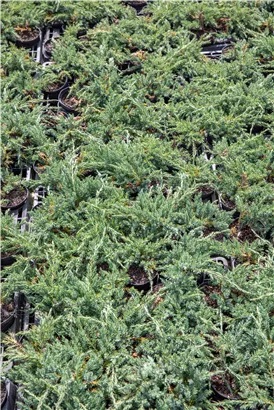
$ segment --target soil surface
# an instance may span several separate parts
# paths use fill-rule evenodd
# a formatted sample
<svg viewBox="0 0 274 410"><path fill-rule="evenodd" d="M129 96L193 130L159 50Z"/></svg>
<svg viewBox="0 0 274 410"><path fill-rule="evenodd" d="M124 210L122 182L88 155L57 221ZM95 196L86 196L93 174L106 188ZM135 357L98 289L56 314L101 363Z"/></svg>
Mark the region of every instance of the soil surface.
<svg viewBox="0 0 274 410"><path fill-rule="evenodd" d="M126 4L132 6L132 7L137 6L145 6L147 5L147 1L143 0L129 0L125 1Z"/></svg>
<svg viewBox="0 0 274 410"><path fill-rule="evenodd" d="M214 293L215 295L217 294L222 295L221 289L219 285L214 285L216 286L210 285L203 285L202 288L202 290L205 294L205 300L208 306L215 308L219 307L218 306L218 303L216 299L214 297Z"/></svg>
<svg viewBox="0 0 274 410"><path fill-rule="evenodd" d="M217 232L214 227L205 227L203 230L204 237L206 237L210 235L212 233L216 232L216 233L213 237L214 240L220 241L222 242L225 236L221 233L217 233Z"/></svg>
<svg viewBox="0 0 274 410"><path fill-rule="evenodd" d="M251 228L247 225L246 225L242 228L240 228L237 220L230 225L230 237L234 237L241 242L245 242L246 241L250 243L251 243L257 239L255 234L252 232Z"/></svg>
<svg viewBox="0 0 274 410"><path fill-rule="evenodd" d="M133 67L137 67L141 64L140 63L133 61L126 61L122 63L119 63L118 66L121 71L126 71L132 69Z"/></svg>
<svg viewBox="0 0 274 410"><path fill-rule="evenodd" d="M1 304L1 322L2 322L7 319L7 318L11 316L11 315L14 311L15 307L13 302L9 302L11 303L5 303Z"/></svg>
<svg viewBox="0 0 274 410"><path fill-rule="evenodd" d="M54 82L46 87L46 91L50 92L55 91L61 88L64 84L64 82L61 82L57 81L59 82Z"/></svg>
<svg viewBox="0 0 274 410"><path fill-rule="evenodd" d="M146 97L147 98L153 103L156 103L158 101L158 97L154 95L147 94Z"/></svg>
<svg viewBox="0 0 274 410"><path fill-rule="evenodd" d="M22 41L27 41L32 40L38 37L39 35L39 30L35 29L22 29L22 31L17 31L16 29L17 34Z"/></svg>
<svg viewBox="0 0 274 410"><path fill-rule="evenodd" d="M1 382L1 403L2 403L5 397L6 393L6 386L4 382Z"/></svg>
<svg viewBox="0 0 274 410"><path fill-rule="evenodd" d="M254 234L249 226L245 226L239 231L237 235L237 239L242 242L248 241L250 243L256 240L256 235Z"/></svg>
<svg viewBox="0 0 274 410"><path fill-rule="evenodd" d="M54 43L53 40L56 41L57 41L61 38L59 37L55 37L45 42L44 46L47 52L51 54L54 47Z"/></svg>
<svg viewBox="0 0 274 410"><path fill-rule="evenodd" d="M164 287L164 284L163 283L159 283L153 286L152 294L153 293L154 294L158 293L160 289Z"/></svg>
<svg viewBox="0 0 274 410"><path fill-rule="evenodd" d="M209 195L213 193L214 192L214 188L213 188L209 186L201 186L203 187L199 187L197 190L197 192L202 192L202 194L207 195Z"/></svg>
<svg viewBox="0 0 274 410"><path fill-rule="evenodd" d="M7 200L2 206L6 207L17 206L27 198L27 194L26 190L22 187L16 187L4 195L3 194L2 199Z"/></svg>
<svg viewBox="0 0 274 410"><path fill-rule="evenodd" d="M44 46L46 51L50 54L52 53L53 47L53 42L51 41L47 41Z"/></svg>
<svg viewBox="0 0 274 410"><path fill-rule="evenodd" d="M149 280L148 274L145 271L142 267L136 264L133 264L129 267L128 272L133 284L142 285L148 282Z"/></svg>
<svg viewBox="0 0 274 410"><path fill-rule="evenodd" d="M85 177L91 176L92 177L96 177L97 175L97 174L96 170L90 169L91 170L87 170L83 171L82 176Z"/></svg>
<svg viewBox="0 0 274 410"><path fill-rule="evenodd" d="M235 202L230 199L226 197L222 197L221 200L222 204L224 204L224 206L231 209L231 210L234 209L235 209L236 205L235 206Z"/></svg>
<svg viewBox="0 0 274 410"><path fill-rule="evenodd" d="M223 375L215 375L211 377L211 380L212 384L217 392L230 398L235 398L235 393L236 387L235 382L231 376L229 375L221 376Z"/></svg>
<svg viewBox="0 0 274 410"><path fill-rule="evenodd" d="M35 162L35 171L39 174L41 174L45 172L45 166L47 165L37 162Z"/></svg>
<svg viewBox="0 0 274 410"><path fill-rule="evenodd" d="M210 283L210 277L207 273L203 272L199 273L197 277L196 282L199 287L201 287L205 286L205 285Z"/></svg>
<svg viewBox="0 0 274 410"><path fill-rule="evenodd" d="M12 251L8 251L10 252L1 252L1 259L7 258L8 257L12 255L13 255L14 252Z"/></svg>
<svg viewBox="0 0 274 410"><path fill-rule="evenodd" d="M104 263L101 263L96 266L97 272L98 273L99 273L101 269L105 271L109 271L109 264L106 262L102 262Z"/></svg>
<svg viewBox="0 0 274 410"><path fill-rule="evenodd" d="M77 107L79 103L79 100L77 98L73 97L68 97L63 99L63 103L67 106L73 109Z"/></svg>

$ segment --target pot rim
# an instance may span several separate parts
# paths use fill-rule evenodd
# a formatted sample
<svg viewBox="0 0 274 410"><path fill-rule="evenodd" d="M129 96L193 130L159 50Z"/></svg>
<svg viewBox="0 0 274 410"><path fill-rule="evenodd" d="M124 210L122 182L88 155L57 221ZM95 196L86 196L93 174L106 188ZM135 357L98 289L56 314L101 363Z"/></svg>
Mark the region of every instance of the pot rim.
<svg viewBox="0 0 274 410"><path fill-rule="evenodd" d="M64 88L65 87L67 86L68 82L68 78L69 77L65 76L65 80L63 84L58 88L54 90L48 91L45 89L44 92L48 95L54 94L56 93L60 93Z"/></svg>
<svg viewBox="0 0 274 410"><path fill-rule="evenodd" d="M56 38L60 38L60 36L55 36L57 37L52 36L54 37L49 38L43 42L43 53L44 57L48 58L49 60L52 56L52 51L48 51L46 48L46 44L48 44L53 40L58 39ZM44 62L43 64L45 64Z"/></svg>
<svg viewBox="0 0 274 410"><path fill-rule="evenodd" d="M10 329L14 322L15 318L15 308L14 310L9 317L2 321L1 319L1 332L3 332L3 333Z"/></svg>
<svg viewBox="0 0 274 410"><path fill-rule="evenodd" d="M33 39L31 40L34 40L38 37L41 35L41 29L39 27L35 26L36 27L32 27L33 32L35 30L39 31L38 32L38 33L37 37L36 37ZM21 39L21 38L16 32L16 36L19 40L19 41L24 43L25 42L32 41L30 40L25 40Z"/></svg>
<svg viewBox="0 0 274 410"><path fill-rule="evenodd" d="M137 287L142 287L148 285L150 283L150 279L149 278L144 282L140 283L136 283L131 280L130 281L130 285L139 288ZM159 274L157 271L152 277L151 275L151 279L152 283L157 277L158 279Z"/></svg>
<svg viewBox="0 0 274 410"><path fill-rule="evenodd" d="M1 401L1 410L6 402L8 394L6 384L7 386L7 379L4 380L1 380L1 383L2 381L4 385L5 383L5 394L2 400Z"/></svg>
<svg viewBox="0 0 274 410"><path fill-rule="evenodd" d="M4 258L1 254L1 261L5 261L9 259L10 258L15 258L13 257L17 254L13 253L7 256L4 256Z"/></svg>
<svg viewBox="0 0 274 410"><path fill-rule="evenodd" d="M70 113L78 114L79 113L78 108L80 107L77 107L73 108L67 105L63 102L63 98L64 98L68 95L70 88L69 86L64 88L59 92L58 99L59 105L65 110Z"/></svg>
<svg viewBox="0 0 274 410"><path fill-rule="evenodd" d="M24 204L27 200L29 195L29 191L25 186L21 185L23 187L26 194L26 195L25 199L20 202L19 204L10 206L5 205L1 205L1 209L4 210L9 210L7 209L13 210L18 209L24 205ZM14 187L11 191L14 189L15 189Z"/></svg>
<svg viewBox="0 0 274 410"><path fill-rule="evenodd" d="M211 387L214 392L215 393L224 399L229 400L238 400L239 398L235 396L230 397L227 395L221 392L217 389L215 388L214 383L212 380L212 377L215 375L212 375L210 379Z"/></svg>

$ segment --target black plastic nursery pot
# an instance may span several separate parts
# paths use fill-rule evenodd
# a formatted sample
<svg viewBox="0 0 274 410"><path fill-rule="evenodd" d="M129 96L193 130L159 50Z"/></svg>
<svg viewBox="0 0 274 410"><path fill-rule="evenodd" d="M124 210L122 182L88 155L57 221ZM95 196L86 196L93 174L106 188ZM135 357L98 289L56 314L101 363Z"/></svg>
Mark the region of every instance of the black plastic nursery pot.
<svg viewBox="0 0 274 410"><path fill-rule="evenodd" d="M45 89L45 94L48 98L53 100L57 100L59 95L61 91L67 88L68 84L68 79L66 76L65 79L62 81L61 79L60 81L52 84Z"/></svg>
<svg viewBox="0 0 274 410"><path fill-rule="evenodd" d="M239 396L236 394L234 386L230 385L233 383L231 380L225 380L227 379L221 376L223 375L213 375L211 378L211 386L213 393L213 399L218 401L229 400L239 400Z"/></svg>
<svg viewBox="0 0 274 410"><path fill-rule="evenodd" d="M41 30L38 28L33 28L31 29L22 29L21 31L21 35L17 35L16 45L19 47L29 48L36 45L40 41L41 35Z"/></svg>
<svg viewBox="0 0 274 410"><path fill-rule="evenodd" d="M4 267L11 266L16 260L12 253L1 253L1 270L3 266Z"/></svg>
<svg viewBox="0 0 274 410"><path fill-rule="evenodd" d="M6 402L7 398L6 384L5 381L1 381L1 410Z"/></svg>
<svg viewBox="0 0 274 410"><path fill-rule="evenodd" d="M234 218L238 218L240 214L236 209L236 205L235 202L226 196L223 196L221 193L219 196L219 205L220 209L227 211L232 211L234 210L233 216Z"/></svg>
<svg viewBox="0 0 274 410"><path fill-rule="evenodd" d="M201 55L202 54L208 58L217 59L218 59L230 49L232 48L232 43L230 42L222 42L224 43L212 44L206 45L202 47Z"/></svg>
<svg viewBox="0 0 274 410"><path fill-rule="evenodd" d="M42 66L45 67L46 67L56 64L52 61L45 61L47 62L43 62Z"/></svg>
<svg viewBox="0 0 274 410"><path fill-rule="evenodd" d="M199 273L196 281L198 287L204 287L202 286L207 285L211 283L211 279L208 273L204 272L200 272L202 273Z"/></svg>
<svg viewBox="0 0 274 410"><path fill-rule="evenodd" d="M9 171L13 173L15 175L22 175L24 177L25 173L26 174L29 167L29 165L27 164L18 164L16 158L9 166Z"/></svg>
<svg viewBox="0 0 274 410"><path fill-rule="evenodd" d="M158 282L158 278L159 278L158 272L154 272L151 276L151 281L144 269L140 266L136 264L132 264L128 269L128 273L131 279L130 284L132 286L138 290L141 291L146 291L150 290L151 286L151 282L152 281L153 286L154 285Z"/></svg>
<svg viewBox="0 0 274 410"><path fill-rule="evenodd" d="M39 202L31 208L31 211L35 211L36 210L44 204L41 202Z"/></svg>
<svg viewBox="0 0 274 410"><path fill-rule="evenodd" d="M46 164L43 164L37 160L33 163L33 169L35 173L39 175L45 172L45 168Z"/></svg>
<svg viewBox="0 0 274 410"><path fill-rule="evenodd" d="M13 361L11 360L9 361L6 355L6 351L7 345L2 342L0 346L0 367L3 372L5 371L9 371L13 366ZM4 378L1 378L1 382L5 381L4 380ZM3 398L2 395L1 398Z"/></svg>
<svg viewBox="0 0 274 410"><path fill-rule="evenodd" d="M223 266L225 270L229 270L229 263L227 259L221 256L215 256L215 255L211 257L211 259L218 263L221 263Z"/></svg>
<svg viewBox="0 0 274 410"><path fill-rule="evenodd" d="M46 28L48 29L55 28L53 29L58 29L62 32L61 33L65 30L65 23L63 21L55 20L57 21L53 21L48 24L47 24Z"/></svg>
<svg viewBox="0 0 274 410"><path fill-rule="evenodd" d="M87 32L87 29L80 29L77 33L76 37L79 39L80 38L84 36L86 36Z"/></svg>
<svg viewBox="0 0 274 410"><path fill-rule="evenodd" d="M74 97L69 97L69 91L70 91L69 87L62 89L59 94L58 99L59 106L62 107L65 112L74 114L75 115L79 115L79 111L77 110L78 106L78 100L76 101Z"/></svg>
<svg viewBox="0 0 274 410"><path fill-rule="evenodd" d="M201 192L202 198L202 200L206 200L211 198L211 197L215 191L213 187L209 186L203 186L198 189L198 192Z"/></svg>
<svg viewBox="0 0 274 410"><path fill-rule="evenodd" d="M20 332L28 326L29 320L29 313L27 308L26 310L26 298L22 292L15 292L12 300L9 301L9 303L3 304L1 307L1 332L6 332L11 330L15 333Z"/></svg>
<svg viewBox="0 0 274 410"><path fill-rule="evenodd" d="M43 55L45 59L50 59L52 56L52 39L49 39L45 41L43 45Z"/></svg>
<svg viewBox="0 0 274 410"><path fill-rule="evenodd" d="M122 62L117 64L120 71L122 75L128 75L132 74L141 70L141 64L140 62L127 60L127 61Z"/></svg>
<svg viewBox="0 0 274 410"><path fill-rule="evenodd" d="M21 208L26 202L28 198L29 194L29 193L28 189L22 186L19 186L12 189L12 190L7 193L5 197L2 196L2 199L6 199L10 201L9 202L0 206L2 211L11 210L15 210Z"/></svg>
<svg viewBox="0 0 274 410"><path fill-rule="evenodd" d="M235 259L231 259L231 264L230 264L228 260L222 256L218 256L212 255L211 258L214 261L223 265L223 267L227 272L230 268L230 265L232 269L235 267ZM200 287L204 287L202 286L207 285L211 284L211 279L209 274L205 272L200 272L197 278L197 285Z"/></svg>
<svg viewBox="0 0 274 410"><path fill-rule="evenodd" d="M230 198L222 196L220 196L220 204L222 209L227 211L231 211L235 209L236 207L235 203Z"/></svg>
<svg viewBox="0 0 274 410"><path fill-rule="evenodd" d="M3 378L1 381L1 410L15 410L16 408L16 395L17 389L15 385L8 379Z"/></svg>
<svg viewBox="0 0 274 410"><path fill-rule="evenodd" d="M144 0L125 0L124 3L125 5L130 6L135 9L136 13L138 14L142 11L145 6L147 6L148 2Z"/></svg>
<svg viewBox="0 0 274 410"><path fill-rule="evenodd" d="M10 302L10 303L3 305L1 305L1 332L6 332L10 329L14 322L16 313L16 308L14 302Z"/></svg>
<svg viewBox="0 0 274 410"><path fill-rule="evenodd" d="M56 37L53 37L45 41L43 45L43 55L45 59L51 59L52 55L53 44L53 40L56 40L60 38L60 36Z"/></svg>

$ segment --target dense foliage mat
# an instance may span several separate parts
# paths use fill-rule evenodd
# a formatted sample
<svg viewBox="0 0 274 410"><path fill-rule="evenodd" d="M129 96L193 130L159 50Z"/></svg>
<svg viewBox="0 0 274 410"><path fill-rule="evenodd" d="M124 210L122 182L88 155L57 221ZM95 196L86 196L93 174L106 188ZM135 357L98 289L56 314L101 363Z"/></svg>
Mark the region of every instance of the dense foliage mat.
<svg viewBox="0 0 274 410"><path fill-rule="evenodd" d="M128 2L104 1L48 1L40 2L2 1L2 198L20 183L31 192L39 185L47 187L48 194L40 207L30 211L29 229L22 232L8 212L2 213L2 252L14 255L16 262L2 271L2 302L7 301L16 290L25 294L38 319L19 342L11 335L4 335L5 359L15 364L6 374L19 388L23 398L22 409L60 410L91 409L141 410L274 409L274 149L273 139L274 3L261 1L237 2L156 1L147 3L139 15ZM35 27L42 30L56 22L62 25L63 34L52 46L52 65L44 66L32 60L26 49L17 47L18 32ZM63 101L74 107L74 112L63 114L59 106L45 104L45 92L51 84L69 84L69 93ZM23 180L12 172L13 167L31 167L33 163L40 164L39 180ZM202 53L203 47L223 40L231 42L228 51L213 59ZM137 276L148 281L148 290L141 290L131 283ZM217 255L229 260L229 269L214 260ZM216 390L228 396L220 402Z"/></svg>

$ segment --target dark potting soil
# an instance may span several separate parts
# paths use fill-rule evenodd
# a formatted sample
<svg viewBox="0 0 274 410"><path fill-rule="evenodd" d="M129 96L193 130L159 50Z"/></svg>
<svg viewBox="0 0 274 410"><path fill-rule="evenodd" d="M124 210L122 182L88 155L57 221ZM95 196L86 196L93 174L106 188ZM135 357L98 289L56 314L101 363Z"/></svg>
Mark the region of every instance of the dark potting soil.
<svg viewBox="0 0 274 410"><path fill-rule="evenodd" d="M36 163L35 165L35 169L38 174L41 174L45 172L45 165L44 165L40 163Z"/></svg>
<svg viewBox="0 0 274 410"><path fill-rule="evenodd" d="M27 30L29 29L22 29L22 31L17 31L18 36L19 36L22 41L28 41L37 38L37 37L39 34L39 30L36 29L32 30L34 29Z"/></svg>
<svg viewBox="0 0 274 410"><path fill-rule="evenodd" d="M155 95L146 94L146 98L148 98L152 103L156 103L158 101L158 97Z"/></svg>
<svg viewBox="0 0 274 410"><path fill-rule="evenodd" d="M72 108L72 109L77 107L79 103L79 100L77 98L73 97L66 97L68 98L64 98L63 101L64 104L69 107Z"/></svg>
<svg viewBox="0 0 274 410"><path fill-rule="evenodd" d="M257 239L255 234L252 232L251 228L247 225L246 225L242 228L239 227L239 224L237 220L236 220L231 224L230 225L230 237L233 237L237 239L238 241L243 242L247 241L247 242L251 243Z"/></svg>
<svg viewBox="0 0 274 410"><path fill-rule="evenodd" d="M222 197L222 199L221 200L223 204L227 207L231 209L234 209L236 207L235 202L228 198Z"/></svg>
<svg viewBox="0 0 274 410"><path fill-rule="evenodd" d="M10 207L12 206L16 206L19 205L22 201L26 199L27 195L27 193L23 187L16 187L4 195L3 194L2 199L7 200L9 200L2 205Z"/></svg>
<svg viewBox="0 0 274 410"><path fill-rule="evenodd" d="M214 190L215 189L209 186L202 186L198 188L197 191L197 192L201 192L205 194L209 194L213 192Z"/></svg>
<svg viewBox="0 0 274 410"><path fill-rule="evenodd" d="M248 241L250 243L256 240L256 235L254 234L249 226L245 226L240 230L239 231L237 235L237 239L242 242Z"/></svg>
<svg viewBox="0 0 274 410"><path fill-rule="evenodd" d="M140 63L135 61L126 61L122 63L120 63L119 62L118 67L121 71L125 71L134 67L136 67L140 66Z"/></svg>
<svg viewBox="0 0 274 410"><path fill-rule="evenodd" d="M1 382L1 403L2 403L5 397L6 393L6 384L3 382Z"/></svg>
<svg viewBox="0 0 274 410"><path fill-rule="evenodd" d="M100 271L100 270L109 271L109 264L106 262L102 262L104 263L97 264L96 269L97 269L97 273L101 272Z"/></svg>
<svg viewBox="0 0 274 410"><path fill-rule="evenodd" d="M225 376L219 375L215 375L211 377L211 381L213 386L214 386L215 390L224 395L230 398L235 398L235 393L234 393L236 389L235 381L233 379L230 375L226 374Z"/></svg>
<svg viewBox="0 0 274 410"><path fill-rule="evenodd" d="M84 36L81 36L77 39L84 42L85 42L89 40L88 36L86 35L82 35Z"/></svg>
<svg viewBox="0 0 274 410"><path fill-rule="evenodd" d="M56 42L57 41L61 38L60 37L56 37L53 39L50 39L50 40L46 42L44 46L47 52L50 53L51 53L54 47L54 43L53 40Z"/></svg>
<svg viewBox="0 0 274 410"><path fill-rule="evenodd" d="M149 278L148 275L142 267L136 264L134 264L130 266L128 270L128 273L132 281L132 283L139 285L141 285L148 282Z"/></svg>
<svg viewBox="0 0 274 410"><path fill-rule="evenodd" d="M53 45L52 41L47 42L45 44L45 48L48 53L52 53L53 47Z"/></svg>
<svg viewBox="0 0 274 410"><path fill-rule="evenodd" d="M13 255L14 252L13 251L10 251L6 252L1 252L1 259L3 259L12 255Z"/></svg>
<svg viewBox="0 0 274 410"><path fill-rule="evenodd" d="M55 82L51 84L46 87L46 91L51 92L55 91L59 89L63 86L64 82Z"/></svg>
<svg viewBox="0 0 274 410"><path fill-rule="evenodd" d="M82 172L82 177L86 178L87 177L91 176L92 177L96 177L97 175L97 171L92 169L88 169Z"/></svg>
<svg viewBox="0 0 274 410"><path fill-rule="evenodd" d="M1 304L1 322L10 317L13 312L15 307L13 302L8 302L10 303L5 303Z"/></svg>
<svg viewBox="0 0 274 410"><path fill-rule="evenodd" d="M147 1L143 0L128 0L124 2L127 3L125 4L132 6L132 7L137 6L143 6L143 7L147 5Z"/></svg>
<svg viewBox="0 0 274 410"><path fill-rule="evenodd" d="M203 233L204 237L206 237L208 236L212 233L216 232L216 233L213 237L213 239L221 242L223 241L225 236L221 233L217 233L215 229L216 228L210 227L206 227L203 229Z"/></svg>
<svg viewBox="0 0 274 410"><path fill-rule="evenodd" d="M217 294L221 295L222 294L220 286L216 285L217 286L209 285L203 285L202 290L205 294L205 300L208 306L215 308L219 307L218 306L218 303L216 299L214 297L214 293L215 295Z"/></svg>
<svg viewBox="0 0 274 410"><path fill-rule="evenodd" d="M154 284L152 291L153 295L154 294L158 293L160 289L164 287L164 284L163 283L159 283L155 285Z"/></svg>

